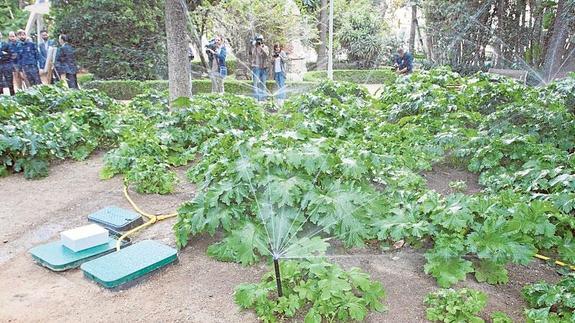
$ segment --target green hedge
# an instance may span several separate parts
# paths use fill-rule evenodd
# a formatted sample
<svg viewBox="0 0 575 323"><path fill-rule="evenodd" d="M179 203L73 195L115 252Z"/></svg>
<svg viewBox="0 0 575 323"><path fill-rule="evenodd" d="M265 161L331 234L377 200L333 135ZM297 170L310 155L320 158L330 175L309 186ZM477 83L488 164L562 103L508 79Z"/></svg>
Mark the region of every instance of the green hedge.
<svg viewBox="0 0 575 323"><path fill-rule="evenodd" d="M90 82L94 80L94 75L90 73L85 73L87 74L79 74L77 77L77 81L81 86L86 83Z"/></svg>
<svg viewBox="0 0 575 323"><path fill-rule="evenodd" d="M144 93L147 89L168 90L168 81L164 80L141 81L133 80L107 80L105 81L93 81L89 82L84 85L84 89L96 89L101 91L113 98L119 100L129 100L138 95ZM224 81L225 92L233 94L252 95L252 81L241 81L229 79ZM314 82L287 82L287 89L288 96L294 94L306 92L318 84ZM194 94L211 92L211 80L200 79L192 81L192 89ZM275 81L268 81L266 85L270 92L276 91L276 86Z"/></svg>
<svg viewBox="0 0 575 323"><path fill-rule="evenodd" d="M334 81L344 81L363 84L389 84L394 82L397 77L395 73L391 67L385 69L369 70L334 70ZM327 78L327 71L311 71L304 74L303 81L318 82Z"/></svg>
<svg viewBox="0 0 575 323"><path fill-rule="evenodd" d="M207 72L199 59L195 59L192 63L192 70L194 73L201 74ZM226 66L228 70L228 75L233 75L235 72L238 62L235 60L226 60Z"/></svg>

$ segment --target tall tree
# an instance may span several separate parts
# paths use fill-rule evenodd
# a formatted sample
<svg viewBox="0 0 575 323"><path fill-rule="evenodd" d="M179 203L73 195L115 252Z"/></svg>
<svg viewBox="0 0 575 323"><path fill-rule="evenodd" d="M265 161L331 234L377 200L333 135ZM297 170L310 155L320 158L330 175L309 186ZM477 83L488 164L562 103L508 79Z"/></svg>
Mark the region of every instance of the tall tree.
<svg viewBox="0 0 575 323"><path fill-rule="evenodd" d="M416 3L412 3L411 8L411 25L410 29L409 46L409 51L412 53L416 52L415 51L415 41L417 26L417 5Z"/></svg>
<svg viewBox="0 0 575 323"><path fill-rule="evenodd" d="M327 39L329 19L328 14L328 0L321 0L319 14L320 17L318 25L319 34L320 38L319 39L317 63L317 70L325 70L327 67L328 55L327 51L328 43L328 39Z"/></svg>
<svg viewBox="0 0 575 323"><path fill-rule="evenodd" d="M550 38L545 59L544 64L544 72L545 80L549 81L555 78L570 60L569 56L574 55L572 48L568 54L570 36L571 38L570 30L572 32L573 21L575 18L575 1L571 0L558 0L557 10L553 27L553 32Z"/></svg>
<svg viewBox="0 0 575 323"><path fill-rule="evenodd" d="M169 94L170 102L180 97L191 97L192 93L191 72L191 67L188 59L187 29L187 22L188 12L184 2L177 0L165 0L165 19L167 42L168 66L169 88Z"/></svg>

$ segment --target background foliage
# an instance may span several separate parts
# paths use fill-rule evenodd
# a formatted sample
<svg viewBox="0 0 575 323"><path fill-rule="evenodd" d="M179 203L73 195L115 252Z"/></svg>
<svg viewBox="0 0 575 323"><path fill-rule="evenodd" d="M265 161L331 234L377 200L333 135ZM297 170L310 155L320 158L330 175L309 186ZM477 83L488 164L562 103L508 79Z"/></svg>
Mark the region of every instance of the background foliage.
<svg viewBox="0 0 575 323"><path fill-rule="evenodd" d="M138 0L134 1L122 0L57 0L52 2L52 12L55 20L54 33L65 33L71 36L71 45L77 48L76 56L80 66L87 68L97 79L127 79L142 80L164 78L167 74L167 64L164 19L164 2L160 0Z"/></svg>
<svg viewBox="0 0 575 323"><path fill-rule="evenodd" d="M20 3L27 3L23 1L13 0L0 0L0 17L3 17L0 21L0 33L2 33L6 40L9 31L15 31L19 29L23 29L26 25L29 14L20 7Z"/></svg>

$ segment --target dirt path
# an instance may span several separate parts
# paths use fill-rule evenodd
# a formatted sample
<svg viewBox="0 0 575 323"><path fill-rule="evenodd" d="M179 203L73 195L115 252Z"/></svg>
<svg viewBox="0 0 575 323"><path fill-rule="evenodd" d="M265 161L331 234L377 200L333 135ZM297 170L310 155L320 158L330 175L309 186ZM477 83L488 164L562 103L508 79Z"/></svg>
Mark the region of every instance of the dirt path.
<svg viewBox="0 0 575 323"><path fill-rule="evenodd" d="M360 84L366 87L366 88L371 95L376 95L383 85L384 84Z"/></svg>
<svg viewBox="0 0 575 323"><path fill-rule="evenodd" d="M0 189L3 193L0 204L0 322L108 322L113 320L143 322L256 322L253 312L240 311L233 301L233 289L238 283L258 281L265 270L265 265L247 267L214 261L205 255L206 247L215 240L209 237L195 238L185 250L181 251L179 263L169 267L128 289L114 292L106 290L83 278L81 271L73 270L62 273L54 273L35 264L26 252L30 247L56 239L60 231L84 224L88 214L110 205L129 208L122 194L122 181L118 178L106 181L99 180L98 173L102 165L102 154L83 162L65 162L51 168L49 177L38 181L28 181L17 175L0 179ZM336 253L331 259L347 268L360 267L382 282L387 292L388 313L371 313L367 322L425 322L425 309L422 303L426 294L437 288L433 279L423 273L424 256L422 251L405 248L395 252L385 253L367 249L346 251L335 247ZM510 283L501 287L475 283L471 278L462 284L483 290L490 295L487 313L498 309L506 312L520 322L523 305L520 296L520 288L526 283L542 279L557 280L558 276L546 265L536 262L529 266L515 266L510 269ZM134 200L143 208L152 212L166 212L174 210L180 203L191 198L194 187L183 180L175 194L168 196L141 196L133 193ZM175 246L171 230L174 219L156 225L137 236L135 240L154 239Z"/></svg>

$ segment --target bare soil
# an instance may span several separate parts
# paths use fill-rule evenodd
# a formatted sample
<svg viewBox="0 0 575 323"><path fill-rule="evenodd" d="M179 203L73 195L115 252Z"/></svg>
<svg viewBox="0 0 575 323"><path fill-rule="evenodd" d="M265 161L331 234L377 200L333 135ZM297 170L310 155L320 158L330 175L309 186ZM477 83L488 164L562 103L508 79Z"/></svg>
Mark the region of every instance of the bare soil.
<svg viewBox="0 0 575 323"><path fill-rule="evenodd" d="M422 172L422 176L426 179L429 188L443 195L447 195L457 193L454 189L449 186L449 183L461 181L465 182L466 188L461 193L472 195L481 192L481 187L478 183L478 175L474 174L463 169L454 168L446 164L435 164L431 171Z"/></svg>
<svg viewBox="0 0 575 323"><path fill-rule="evenodd" d="M247 267L215 261L205 255L206 247L216 240L208 236L195 237L186 249L179 252L179 263L168 267L129 288L118 291L108 291L85 279L79 269L57 274L35 264L27 252L30 247L58 239L60 231L85 224L87 215L107 206L131 207L122 195L122 182L120 178L103 181L97 176L102 166L102 153L82 162L64 162L52 167L48 178L31 182L18 175L0 179L0 189L3 193L0 199L0 311L0 322L107 322L112 321L151 322L256 322L256 316L250 311L242 311L233 303L233 288L241 282L256 282L267 269L265 265ZM375 248L347 250L334 246L331 259L346 268L358 267L370 273L373 278L381 281L387 292L387 313L373 313L368 316L367 322L425 322L424 296L437 288L433 279L423 273L424 258L423 251L405 247L392 252L382 252ZM484 314L497 310L505 311L518 322L523 321L521 312L524 306L519 293L524 284L541 280L556 281L559 277L549 265L535 261L529 266L509 266L510 283L502 286L494 286L476 283L471 276L459 286L468 286L485 291L489 296L489 304ZM179 204L193 197L194 187L185 180L180 171L181 183L175 194L164 196L132 194L133 199L144 209L152 213L164 213L174 211ZM159 223L136 236L134 240L153 239L175 246L171 228L175 220L171 219Z"/></svg>

